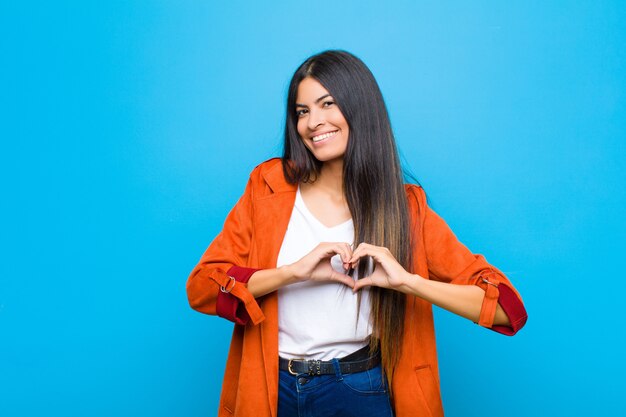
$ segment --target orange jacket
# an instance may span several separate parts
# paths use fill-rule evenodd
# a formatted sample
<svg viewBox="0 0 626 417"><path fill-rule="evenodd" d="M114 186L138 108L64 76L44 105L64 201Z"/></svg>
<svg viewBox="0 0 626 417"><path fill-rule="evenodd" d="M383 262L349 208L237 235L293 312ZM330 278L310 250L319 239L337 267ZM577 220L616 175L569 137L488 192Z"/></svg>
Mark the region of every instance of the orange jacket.
<svg viewBox="0 0 626 417"><path fill-rule="evenodd" d="M188 279L187 290L190 306L203 313L222 316L236 323L226 365L218 416L263 417L276 417L278 392L278 309L276 292L256 299L246 290L247 280L256 269L274 268L294 204L297 187L287 183L283 175L281 159L275 158L261 164L252 172L244 194L229 214L221 232L210 245ZM475 255L459 242L443 220L428 207L423 189L414 185L406 185L407 196L412 217L412 227L416 233L413 271L423 277L463 285L477 285L486 290L479 324L505 334L512 335L524 325L527 316L519 296L506 277L479 255ZM402 354L393 377L393 400L396 416L443 416L439 385L438 366L431 304L414 296L407 296L404 338ZM498 301L510 319L511 327L493 326L493 319Z"/></svg>

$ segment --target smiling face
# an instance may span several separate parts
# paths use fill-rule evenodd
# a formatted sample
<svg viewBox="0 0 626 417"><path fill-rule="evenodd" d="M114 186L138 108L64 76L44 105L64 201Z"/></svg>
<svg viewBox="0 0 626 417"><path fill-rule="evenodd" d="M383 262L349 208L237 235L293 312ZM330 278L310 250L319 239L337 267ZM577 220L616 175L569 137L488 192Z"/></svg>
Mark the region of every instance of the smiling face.
<svg viewBox="0 0 626 417"><path fill-rule="evenodd" d="M349 128L347 122L332 96L317 80L307 77L302 80L298 86L296 102L297 130L306 147L310 150L317 160L325 162L342 159L346 151L349 134Z"/></svg>

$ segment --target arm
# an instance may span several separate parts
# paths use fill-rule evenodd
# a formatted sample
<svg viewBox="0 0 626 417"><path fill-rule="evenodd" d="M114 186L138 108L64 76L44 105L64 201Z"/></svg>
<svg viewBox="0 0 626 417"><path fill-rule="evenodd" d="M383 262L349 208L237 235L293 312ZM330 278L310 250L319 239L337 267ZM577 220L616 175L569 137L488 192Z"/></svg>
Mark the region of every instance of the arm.
<svg viewBox="0 0 626 417"><path fill-rule="evenodd" d="M508 279L481 256L472 254L456 237L442 219L427 206L425 196L421 188L413 187L408 195L413 198L412 205L422 212L417 233L421 238L417 244L424 245L430 279L410 274L402 268L388 250L370 245L362 245L354 251L352 262L365 255L372 256L382 268L377 268L371 278L358 281L355 286L355 291L366 285L376 285L394 289L420 297L447 310L467 318L483 326L504 334L513 335L526 323L527 315L521 299Z"/></svg>
<svg viewBox="0 0 626 417"><path fill-rule="evenodd" d="M456 285L448 283L428 280L418 276L412 276L406 278L404 283L399 290L406 293L412 294L424 299L429 302L472 321L478 323L479 321L483 300L486 292L479 287L474 285ZM509 318L502 308L497 302L493 325L510 326Z"/></svg>
<svg viewBox="0 0 626 417"><path fill-rule="evenodd" d="M424 207L423 233L424 245L430 278L436 281L464 287L468 286L481 288L484 293L480 309L480 315L475 322L482 326L507 335L513 335L523 327L527 319L527 314L521 298L512 284L504 274L485 260L484 256L474 254L458 240L443 219L427 206L424 191L417 187L414 191L418 202ZM504 323L497 318L501 316L502 310L508 318L508 323Z"/></svg>
<svg viewBox="0 0 626 417"><path fill-rule="evenodd" d="M248 282L248 289L256 298L274 291L284 286L294 283L308 280L312 281L325 282L334 281L342 283L352 288L354 284L354 280L350 277L344 274L339 273L332 268L330 261L331 257L336 254L340 254L344 262L344 268L348 269L349 266L348 261L352 255L351 247L347 243L337 242L332 242L320 244L297 262L274 269L260 270L254 273Z"/></svg>
<svg viewBox="0 0 626 417"><path fill-rule="evenodd" d="M222 230L207 249L189 277L187 283L187 293L190 306L196 310L206 314L217 315L239 324L244 324L251 320L256 324L260 323L264 317L256 301L246 288L247 282L256 269L247 268L242 265L247 265L252 233L252 179L253 173L244 193L227 217Z"/></svg>
<svg viewBox="0 0 626 417"><path fill-rule="evenodd" d="M187 293L191 307L205 314L217 315L239 324L247 324L250 320L255 324L260 323L264 318L256 299L285 285L304 280L337 281L352 287L354 282L350 277L332 270L330 258L339 253L346 262L353 252L347 243L322 243L299 261L293 264L279 268L262 270L246 267L252 242L253 228L252 224L253 212L254 184L262 181L259 172L254 170L244 193L227 217L223 229L205 252L198 264L191 273L187 282Z"/></svg>
<svg viewBox="0 0 626 417"><path fill-rule="evenodd" d="M354 291L370 285L393 289L411 295L419 297L435 305L478 323L485 293L480 287L469 285L455 285L448 283L425 279L419 275L409 273L400 265L386 248L365 244L361 244L354 254L354 262L364 256L372 256L378 266L372 275L361 279L354 285ZM494 324L509 326L510 324L508 317L500 305L497 306Z"/></svg>

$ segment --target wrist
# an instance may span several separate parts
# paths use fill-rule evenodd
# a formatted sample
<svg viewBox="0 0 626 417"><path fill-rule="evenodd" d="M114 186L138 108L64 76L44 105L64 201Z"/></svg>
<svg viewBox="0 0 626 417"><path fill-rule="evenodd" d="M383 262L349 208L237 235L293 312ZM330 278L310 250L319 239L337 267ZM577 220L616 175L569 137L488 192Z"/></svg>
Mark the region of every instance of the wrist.
<svg viewBox="0 0 626 417"><path fill-rule="evenodd" d="M409 294L414 294L419 293L420 284L422 283L422 277L416 274L412 274L407 272L403 276L402 283L399 287L398 290L404 293Z"/></svg>
<svg viewBox="0 0 626 417"><path fill-rule="evenodd" d="M287 285L292 284L299 281L299 280L294 271L292 265L284 265L280 267L279 266L278 270L282 281L284 285Z"/></svg>

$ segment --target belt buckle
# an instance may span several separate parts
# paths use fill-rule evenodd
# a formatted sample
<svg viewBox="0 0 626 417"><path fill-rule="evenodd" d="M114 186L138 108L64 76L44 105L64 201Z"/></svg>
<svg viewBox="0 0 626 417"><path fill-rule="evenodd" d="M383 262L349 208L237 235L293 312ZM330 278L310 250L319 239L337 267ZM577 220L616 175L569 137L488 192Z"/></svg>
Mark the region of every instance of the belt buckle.
<svg viewBox="0 0 626 417"><path fill-rule="evenodd" d="M292 370L292 362L295 360L303 361L305 359L303 358L297 358L293 359L289 359L288 366L288 371L290 374L295 376L298 375L297 373Z"/></svg>
<svg viewBox="0 0 626 417"><path fill-rule="evenodd" d="M289 359L288 366L288 372L292 375L297 375L299 374L292 370L292 365L293 361L301 361L306 363L308 370L308 374L311 376L321 375L321 360L306 360L303 358L295 358L293 359Z"/></svg>

